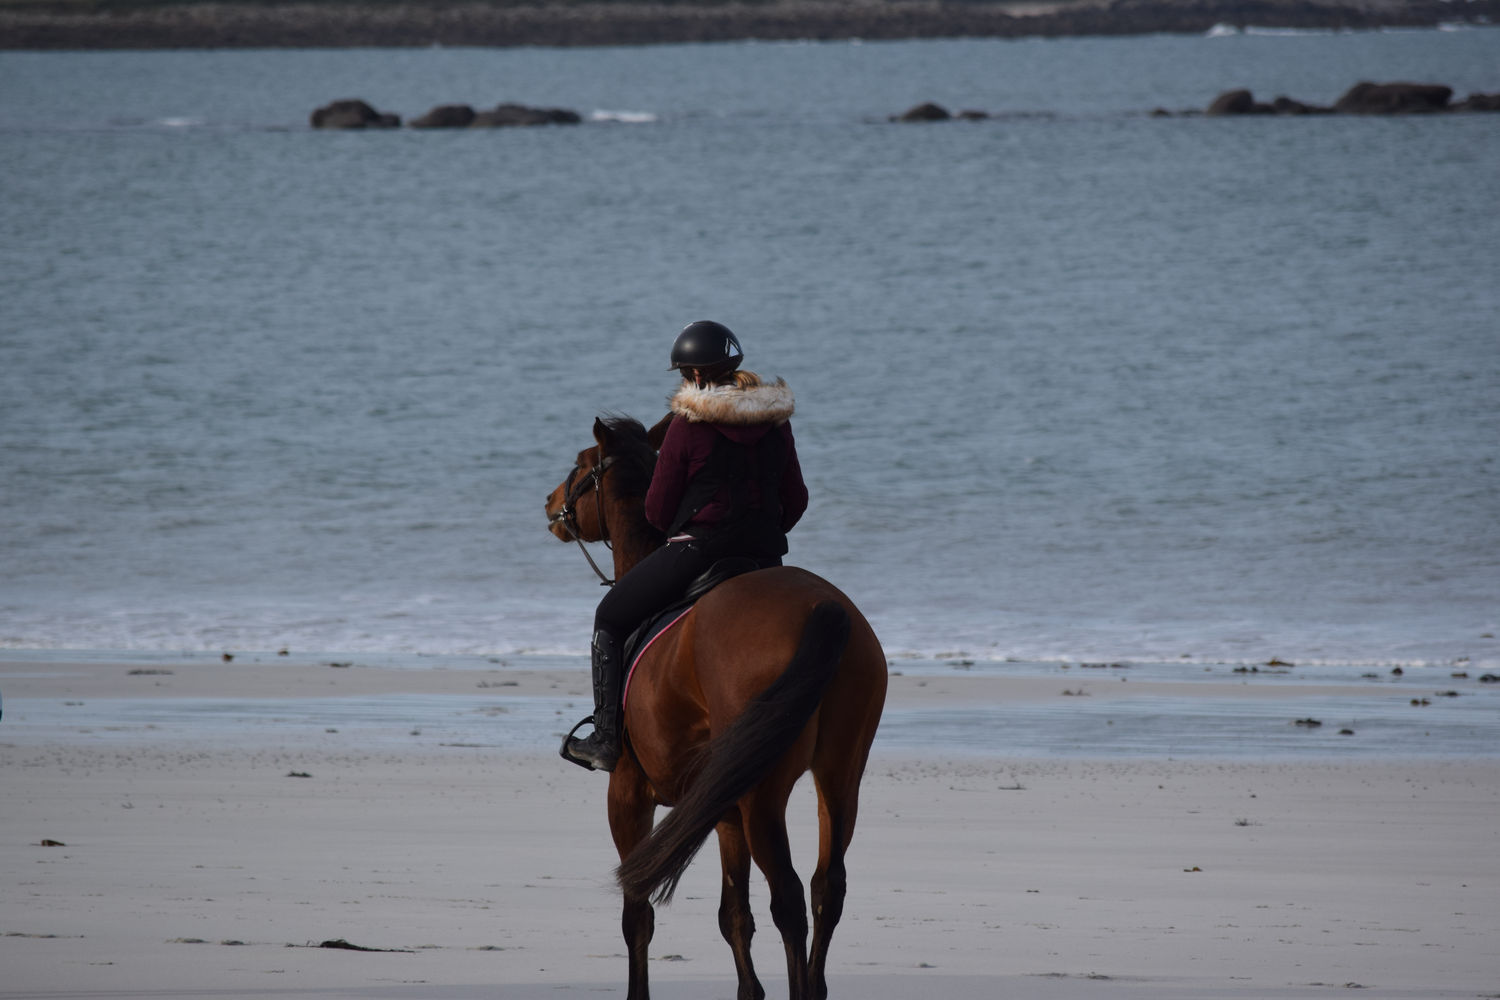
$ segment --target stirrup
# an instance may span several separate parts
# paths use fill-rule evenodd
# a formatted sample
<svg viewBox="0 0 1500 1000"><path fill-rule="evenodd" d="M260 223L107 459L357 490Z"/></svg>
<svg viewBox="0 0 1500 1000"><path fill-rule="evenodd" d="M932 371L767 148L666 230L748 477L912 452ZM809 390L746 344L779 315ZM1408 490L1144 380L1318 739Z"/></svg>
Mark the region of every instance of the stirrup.
<svg viewBox="0 0 1500 1000"><path fill-rule="evenodd" d="M595 718L592 714L575 724L569 732L564 736L560 748L559 753L562 758L583 768L590 771L596 770L590 762L574 756L569 753L569 746L579 729L595 723Z"/></svg>

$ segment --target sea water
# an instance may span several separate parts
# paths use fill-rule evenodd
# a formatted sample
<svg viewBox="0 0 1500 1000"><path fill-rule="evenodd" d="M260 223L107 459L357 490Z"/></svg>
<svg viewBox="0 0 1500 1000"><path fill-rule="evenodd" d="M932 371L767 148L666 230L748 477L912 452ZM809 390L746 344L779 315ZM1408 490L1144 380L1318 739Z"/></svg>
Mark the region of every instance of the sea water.
<svg viewBox="0 0 1500 1000"><path fill-rule="evenodd" d="M752 370L789 380L812 506L791 537L793 561L829 577L866 611L892 656L921 663L1173 663L1187 677L1208 663L1455 667L1479 675L1500 666L1500 414L1500 212L1495 211L1500 115L1219 119L1149 112L1199 109L1230 87L1326 104L1359 80L1411 79L1500 92L1500 30L1098 39L734 44L592 49L0 53L0 646L18 655L332 650L378 657L582 658L599 586L578 551L546 533L542 505L603 412L657 419L673 386L666 352L682 324L713 317L741 335ZM436 104L514 101L580 110L581 126L507 130L324 132L307 127L310 110L355 95L410 119ZM990 112L990 120L903 126L887 116L923 101Z"/></svg>

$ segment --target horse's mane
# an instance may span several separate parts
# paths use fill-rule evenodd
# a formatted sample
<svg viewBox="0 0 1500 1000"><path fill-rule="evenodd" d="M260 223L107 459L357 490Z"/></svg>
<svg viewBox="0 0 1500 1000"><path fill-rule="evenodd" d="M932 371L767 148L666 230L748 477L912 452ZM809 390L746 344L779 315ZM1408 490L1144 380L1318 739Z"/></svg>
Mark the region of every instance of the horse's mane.
<svg viewBox="0 0 1500 1000"><path fill-rule="evenodd" d="M613 446L611 453L616 461L616 478L614 486L621 499L642 499L648 490L656 461L656 451L649 442L647 430L641 422L632 417L621 415L606 415L600 419L611 435Z"/></svg>

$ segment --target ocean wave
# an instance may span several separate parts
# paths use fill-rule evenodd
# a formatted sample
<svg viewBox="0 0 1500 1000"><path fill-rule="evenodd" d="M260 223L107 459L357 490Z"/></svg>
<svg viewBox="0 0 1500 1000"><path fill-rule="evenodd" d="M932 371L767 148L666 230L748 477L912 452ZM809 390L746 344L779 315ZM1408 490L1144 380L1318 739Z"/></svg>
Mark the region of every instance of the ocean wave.
<svg viewBox="0 0 1500 1000"><path fill-rule="evenodd" d="M612 122L626 124L650 124L658 121L658 116L654 112L627 110L609 110L599 109L591 112L588 117L591 122Z"/></svg>
<svg viewBox="0 0 1500 1000"><path fill-rule="evenodd" d="M1239 37L1243 36L1264 37L1322 37L1349 33L1351 29L1339 28L1303 28L1247 25L1242 28L1236 25L1220 22L1207 30L1202 37L1211 38Z"/></svg>

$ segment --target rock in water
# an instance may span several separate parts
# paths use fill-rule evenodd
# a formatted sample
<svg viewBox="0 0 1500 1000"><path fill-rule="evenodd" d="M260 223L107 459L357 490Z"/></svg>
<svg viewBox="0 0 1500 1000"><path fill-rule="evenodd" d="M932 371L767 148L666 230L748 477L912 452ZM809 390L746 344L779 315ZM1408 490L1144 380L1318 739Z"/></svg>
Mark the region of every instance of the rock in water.
<svg viewBox="0 0 1500 1000"><path fill-rule="evenodd" d="M490 110L478 112L472 123L475 127L493 127L526 126L556 124L577 124L581 122L581 116L572 110L553 108L535 108L513 103L503 103Z"/></svg>
<svg viewBox="0 0 1500 1000"><path fill-rule="evenodd" d="M952 116L947 109L935 103L929 102L914 106L892 120L902 122L918 122L941 121L949 120Z"/></svg>
<svg viewBox="0 0 1500 1000"><path fill-rule="evenodd" d="M422 116L412 120L409 124L411 128L463 128L471 126L477 114L471 106L459 104L450 104L435 107Z"/></svg>
<svg viewBox="0 0 1500 1000"><path fill-rule="evenodd" d="M1335 111L1348 114L1387 114L1426 113L1446 110L1453 92L1450 86L1400 82L1381 84L1362 82L1349 89L1335 104Z"/></svg>
<svg viewBox="0 0 1500 1000"><path fill-rule="evenodd" d="M310 115L310 124L315 128L354 129L365 128L398 128L401 123L400 117L394 114L378 112L366 102L355 98L335 101L316 110Z"/></svg>

